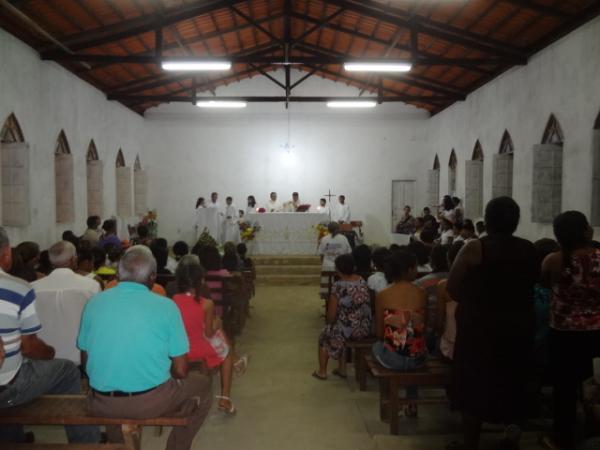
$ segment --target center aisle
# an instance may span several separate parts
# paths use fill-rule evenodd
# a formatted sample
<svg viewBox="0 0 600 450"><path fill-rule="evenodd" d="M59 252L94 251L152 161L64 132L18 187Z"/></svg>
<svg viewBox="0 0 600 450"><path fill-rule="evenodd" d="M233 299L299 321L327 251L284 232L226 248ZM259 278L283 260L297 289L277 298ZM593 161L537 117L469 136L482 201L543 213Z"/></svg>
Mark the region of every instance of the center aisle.
<svg viewBox="0 0 600 450"><path fill-rule="evenodd" d="M309 376L316 367L318 333L323 325L317 288L309 287L260 286L252 303L251 317L239 342L240 351L250 355L249 369L244 376L235 378L232 393L238 412L234 417L226 417L213 406L213 410L197 437L193 448L200 450L229 450L233 449L258 450L372 449L375 445L368 433L347 381L332 378L324 383ZM158 437L148 428L143 435L143 450L162 450L168 433ZM218 391L218 377L213 390Z"/></svg>

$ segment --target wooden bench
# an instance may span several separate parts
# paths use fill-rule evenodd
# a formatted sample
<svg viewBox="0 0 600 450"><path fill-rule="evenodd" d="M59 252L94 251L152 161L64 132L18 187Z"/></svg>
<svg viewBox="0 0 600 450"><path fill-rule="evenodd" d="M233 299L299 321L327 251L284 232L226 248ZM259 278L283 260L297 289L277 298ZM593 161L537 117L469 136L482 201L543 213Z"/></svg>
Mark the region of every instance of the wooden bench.
<svg viewBox="0 0 600 450"><path fill-rule="evenodd" d="M353 359L355 375L355 378L359 385L359 391L366 391L366 383L367 369L365 357L366 355L371 353L371 348L376 341L376 337L370 337L365 339L356 341L348 341L345 343L345 347L353 352Z"/></svg>
<svg viewBox="0 0 600 450"><path fill-rule="evenodd" d="M444 388L450 385L451 375L451 366L438 359L429 359L423 369L407 372L394 371L384 367L370 354L366 354L364 360L372 375L379 379L380 401L380 418L384 421L389 420L391 435L397 435L399 431L399 417L400 407L409 403L420 404L434 404L447 402L447 395L442 396L410 399L404 397L399 397L399 390L410 386L417 387L439 387Z"/></svg>
<svg viewBox="0 0 600 450"><path fill-rule="evenodd" d="M141 435L143 426L186 426L189 420L185 417L161 417L149 419L127 419L96 417L88 414L86 396L80 395L49 395L41 397L30 403L12 408L0 409L0 425L99 425L116 425L121 427L124 439L124 444L11 444L10 449L16 449L75 450L141 450Z"/></svg>

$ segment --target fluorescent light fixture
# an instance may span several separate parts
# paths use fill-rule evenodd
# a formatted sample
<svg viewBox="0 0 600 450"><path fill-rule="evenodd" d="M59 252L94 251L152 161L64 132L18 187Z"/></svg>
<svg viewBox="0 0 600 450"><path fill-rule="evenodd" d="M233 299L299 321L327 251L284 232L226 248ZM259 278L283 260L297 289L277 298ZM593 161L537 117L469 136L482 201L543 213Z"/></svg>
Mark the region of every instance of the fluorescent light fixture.
<svg viewBox="0 0 600 450"><path fill-rule="evenodd" d="M226 71L231 69L231 62L225 61L167 61L162 61L162 68L167 71Z"/></svg>
<svg viewBox="0 0 600 450"><path fill-rule="evenodd" d="M411 70L413 64L406 62L348 62L343 64L346 71L357 72L407 72Z"/></svg>
<svg viewBox="0 0 600 450"><path fill-rule="evenodd" d="M328 101L327 106L331 108L373 108L378 104L374 101L364 101L358 100L356 101Z"/></svg>
<svg viewBox="0 0 600 450"><path fill-rule="evenodd" d="M206 101L197 101L196 106L203 108L245 108L247 105L247 103L243 101L230 101L222 100L224 101L214 100L210 100Z"/></svg>

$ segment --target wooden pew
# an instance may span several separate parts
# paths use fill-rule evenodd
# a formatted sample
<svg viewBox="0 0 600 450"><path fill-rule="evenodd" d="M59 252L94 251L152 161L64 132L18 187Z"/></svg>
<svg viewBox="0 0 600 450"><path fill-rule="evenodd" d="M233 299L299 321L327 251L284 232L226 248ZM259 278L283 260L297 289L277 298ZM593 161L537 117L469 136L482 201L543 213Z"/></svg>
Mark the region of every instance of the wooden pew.
<svg viewBox="0 0 600 450"><path fill-rule="evenodd" d="M85 395L50 395L41 397L30 403L12 408L0 409L0 425L103 425L117 425L121 427L124 439L124 444L10 444L10 449L48 450L141 450L141 436L143 426L183 426L188 424L188 419L184 417L161 417L150 419L125 419L96 417L89 414L87 410L87 400Z"/></svg>
<svg viewBox="0 0 600 450"><path fill-rule="evenodd" d="M353 356L352 354L354 366L355 378L359 385L359 391L366 391L366 385L367 369L365 357L366 355L371 353L371 348L376 341L376 337L369 337L362 340L358 340L356 341L350 340L345 343L345 348L353 352Z"/></svg>
<svg viewBox="0 0 600 450"><path fill-rule="evenodd" d="M381 366L371 354L365 354L365 362L371 373L379 380L380 400L380 418L384 421L389 420L391 434L396 436L399 432L399 421L398 417L401 406L411 403L418 404L434 404L447 402L446 395L434 397L422 397L411 399L399 396L400 389L410 386L419 387L437 387L444 388L450 385L451 379L451 366L437 359L430 359L424 368L418 370L406 372L393 371Z"/></svg>

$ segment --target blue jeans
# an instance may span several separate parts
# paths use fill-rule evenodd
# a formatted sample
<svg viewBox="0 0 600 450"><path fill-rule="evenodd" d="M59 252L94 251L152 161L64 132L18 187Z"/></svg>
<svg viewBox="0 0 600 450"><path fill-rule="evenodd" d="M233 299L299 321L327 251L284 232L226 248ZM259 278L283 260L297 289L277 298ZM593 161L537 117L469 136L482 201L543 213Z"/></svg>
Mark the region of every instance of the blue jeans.
<svg viewBox="0 0 600 450"><path fill-rule="evenodd" d="M418 369L424 365L427 359L425 355L421 358L417 358L401 355L385 347L384 342L379 341L372 345L372 353L381 365L388 369L402 372L414 370ZM408 386L406 389L407 398L418 398L418 388L415 386Z"/></svg>
<svg viewBox="0 0 600 450"><path fill-rule="evenodd" d="M20 369L13 381L0 395L0 408L11 408L31 401L43 395L52 394L81 394L81 379L80 372L76 365L70 361L61 359L49 360L30 360L24 359ZM95 426L65 426L67 437L70 443L100 443L100 429ZM24 432L22 426L0 426L0 442L24 442Z"/></svg>

